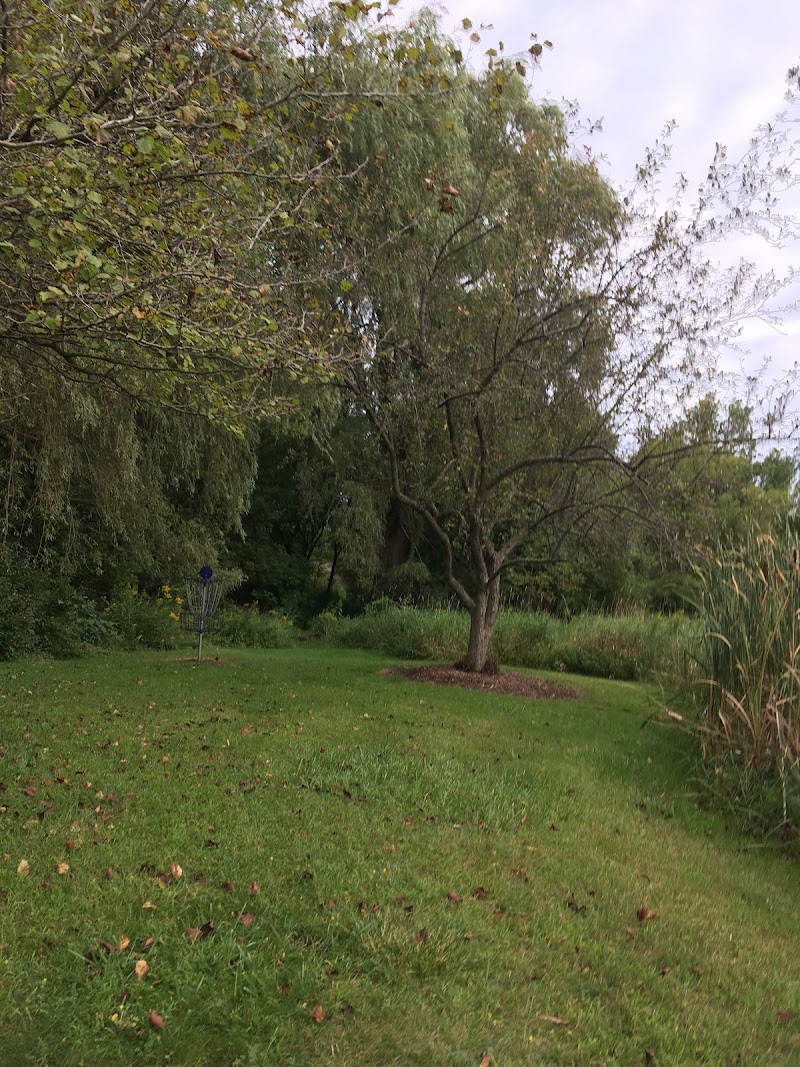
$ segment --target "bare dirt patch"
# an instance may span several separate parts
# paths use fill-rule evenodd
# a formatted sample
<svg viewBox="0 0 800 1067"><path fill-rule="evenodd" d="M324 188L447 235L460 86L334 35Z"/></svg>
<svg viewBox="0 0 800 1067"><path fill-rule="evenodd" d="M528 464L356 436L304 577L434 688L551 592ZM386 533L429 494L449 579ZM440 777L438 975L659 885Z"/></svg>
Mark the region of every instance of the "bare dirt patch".
<svg viewBox="0 0 800 1067"><path fill-rule="evenodd" d="M404 669L398 672L409 680L427 682L448 686L454 686L501 694L539 699L578 699L581 695L579 691L569 686L544 680L530 675L517 672L505 672L493 674L479 674L444 665L428 665Z"/></svg>

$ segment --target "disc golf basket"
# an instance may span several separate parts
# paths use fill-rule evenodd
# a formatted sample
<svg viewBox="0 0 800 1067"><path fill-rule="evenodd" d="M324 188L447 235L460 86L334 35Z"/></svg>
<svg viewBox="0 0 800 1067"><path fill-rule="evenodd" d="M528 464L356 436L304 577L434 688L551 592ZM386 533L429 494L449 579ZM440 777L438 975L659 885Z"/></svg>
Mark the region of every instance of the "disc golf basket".
<svg viewBox="0 0 800 1067"><path fill-rule="evenodd" d="M199 576L186 579L186 593L185 606L181 612L181 625L184 631L198 634L198 643L197 662L202 661L203 636L217 629L219 620L217 614L223 589L224 579L214 578L212 568L206 565L199 571Z"/></svg>

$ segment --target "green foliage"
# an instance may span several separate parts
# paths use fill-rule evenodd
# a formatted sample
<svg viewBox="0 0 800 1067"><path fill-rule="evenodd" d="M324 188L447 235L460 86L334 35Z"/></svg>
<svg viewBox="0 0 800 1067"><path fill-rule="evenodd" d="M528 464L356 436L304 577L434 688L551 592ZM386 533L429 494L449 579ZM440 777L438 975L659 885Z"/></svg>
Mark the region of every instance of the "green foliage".
<svg viewBox="0 0 800 1067"><path fill-rule="evenodd" d="M174 649L185 642L179 623L180 611L183 601L179 595L174 595L169 586L164 586L157 596L150 596L131 586L119 591L115 597L107 602L104 613L107 620L113 626L119 641L129 646L156 649Z"/></svg>
<svg viewBox="0 0 800 1067"><path fill-rule="evenodd" d="M228 604L221 613L219 628L213 634L211 641L216 645L266 649L291 647L296 641L296 631L291 619L274 611L264 612L254 605L244 606Z"/></svg>
<svg viewBox="0 0 800 1067"><path fill-rule="evenodd" d="M491 646L492 656L503 665L574 673L623 680L667 679L671 682L684 676L687 654L699 632L699 626L679 613L668 617L649 614L610 616L581 614L567 621L538 612L500 611ZM369 605L364 615L353 619L325 613L312 624L312 634L347 647L368 648L412 659L458 659L469 631L469 615L463 610L402 607L384 598Z"/></svg>
<svg viewBox="0 0 800 1067"><path fill-rule="evenodd" d="M12 553L5 553L0 559L0 659L12 659L35 652L61 656L75 656L95 645L108 643L114 636L114 626L102 613L98 605L75 589L65 577L32 566Z"/></svg>

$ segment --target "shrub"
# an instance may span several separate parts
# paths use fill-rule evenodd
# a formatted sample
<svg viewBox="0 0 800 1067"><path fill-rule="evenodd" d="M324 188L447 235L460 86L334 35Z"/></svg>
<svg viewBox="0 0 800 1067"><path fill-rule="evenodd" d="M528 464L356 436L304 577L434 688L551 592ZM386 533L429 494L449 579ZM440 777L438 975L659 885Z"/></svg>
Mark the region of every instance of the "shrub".
<svg viewBox="0 0 800 1067"><path fill-rule="evenodd" d="M284 648L293 646L296 634L292 620L274 611L262 614L256 605L245 606L229 605L222 611L219 628L212 637L215 644L256 648Z"/></svg>
<svg viewBox="0 0 800 1067"><path fill-rule="evenodd" d="M0 658L9 659L26 654L43 653L59 656L78 655L92 645L107 644L113 639L114 628L103 615L99 607L73 587L67 577L37 568L8 552L0 561Z"/></svg>
<svg viewBox="0 0 800 1067"><path fill-rule="evenodd" d="M163 650L173 649L182 643L183 634L180 628L180 609L183 602L181 596L174 596L170 587L165 585L158 596L149 596L141 592L134 586L128 586L117 593L115 597L106 604L105 611L106 620L113 625L119 639L125 644Z"/></svg>

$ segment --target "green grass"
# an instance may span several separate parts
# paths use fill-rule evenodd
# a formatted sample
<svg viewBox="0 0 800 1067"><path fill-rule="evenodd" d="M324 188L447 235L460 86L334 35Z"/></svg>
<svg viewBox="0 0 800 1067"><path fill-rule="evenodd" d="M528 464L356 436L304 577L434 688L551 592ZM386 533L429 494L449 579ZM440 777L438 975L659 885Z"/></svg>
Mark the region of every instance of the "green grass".
<svg viewBox="0 0 800 1067"><path fill-rule="evenodd" d="M288 651L219 651L220 660L197 665L147 651L64 662L26 660L0 668L0 850L0 1063L19 1065L303 1065L475 1067L489 1050L496 1065L635 1065L652 1051L654 1064L769 1065L800 1062L800 1017L781 1022L775 1013L800 1005L800 868L741 839L683 793L682 781L694 757L687 737L644 722L656 707L655 694L641 685L579 679L580 701L540 702L428 686L379 673L387 657L308 644ZM210 922L215 933L189 941L185 931ZM158 880L174 862L183 874L165 887ZM152 1010L165 1020L160 1032L147 1023ZM640 923L635 912L644 906L659 914ZM149 964L144 978L134 977L138 958ZM318 1003L326 1010L321 1024L309 1017ZM25 858L31 874L16 873Z"/></svg>
<svg viewBox="0 0 800 1067"><path fill-rule="evenodd" d="M687 651L695 648L701 632L700 626L680 613L669 617L644 612L621 615L584 614L565 621L542 612L504 610L499 614L489 653L499 662L525 668L575 673L624 680L651 680L658 677L683 677L687 663ZM342 646L377 650L412 659L440 658L460 661L465 654L469 631L469 616L461 609L428 609L398 606L387 600L368 606L366 614L352 619L325 613L311 625L317 635Z"/></svg>

